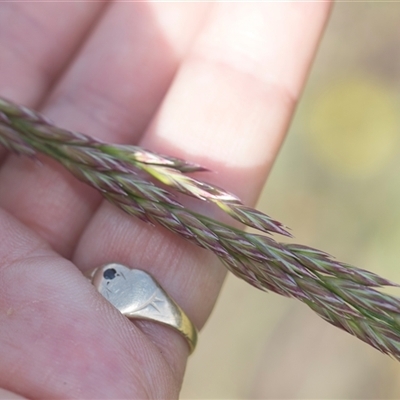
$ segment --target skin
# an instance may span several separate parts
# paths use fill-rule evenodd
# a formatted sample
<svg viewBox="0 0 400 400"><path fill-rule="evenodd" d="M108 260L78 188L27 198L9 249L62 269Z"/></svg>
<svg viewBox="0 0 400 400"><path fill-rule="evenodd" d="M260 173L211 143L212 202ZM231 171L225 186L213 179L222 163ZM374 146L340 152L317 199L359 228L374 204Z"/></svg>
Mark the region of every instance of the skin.
<svg viewBox="0 0 400 400"><path fill-rule="evenodd" d="M136 143L150 149L197 162L218 173L203 175L204 179L219 185L241 197L246 205L254 205L283 139L302 89L329 12L329 2L257 3L97 3L87 2L41 3L12 2L0 4L0 95L39 110L60 126L84 132L107 142ZM215 256L159 228L155 228L129 217L101 199L97 192L77 181L52 161L43 157L40 163L10 155L0 148L0 390L0 398L178 398L188 355L185 339L171 329L149 322L131 322L123 317L99 295L81 273L111 261L149 270L200 329L211 312L226 272Z"/></svg>

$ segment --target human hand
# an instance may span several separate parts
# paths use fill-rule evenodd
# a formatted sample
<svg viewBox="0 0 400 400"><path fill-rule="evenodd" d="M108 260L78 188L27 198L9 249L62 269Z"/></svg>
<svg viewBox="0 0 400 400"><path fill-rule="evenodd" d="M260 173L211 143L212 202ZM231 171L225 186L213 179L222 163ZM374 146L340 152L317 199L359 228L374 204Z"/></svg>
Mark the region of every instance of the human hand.
<svg viewBox="0 0 400 400"><path fill-rule="evenodd" d="M1 3L0 8L0 95L38 109L61 126L84 132L102 140L115 143L136 143L156 151L197 162L218 173L207 178L241 197L247 205L255 202L283 138L302 87L329 10L329 3L212 4L208 3L71 3ZM215 256L160 228L155 228L129 217L101 199L99 194L76 180L51 160L40 158L41 164L11 155L0 149L0 388L0 398L12 398L10 392L31 398L177 398L189 352L185 340L173 330L151 322L130 322L101 298L81 273L112 261L149 271L185 311L197 327L201 328L210 314L226 272Z"/></svg>

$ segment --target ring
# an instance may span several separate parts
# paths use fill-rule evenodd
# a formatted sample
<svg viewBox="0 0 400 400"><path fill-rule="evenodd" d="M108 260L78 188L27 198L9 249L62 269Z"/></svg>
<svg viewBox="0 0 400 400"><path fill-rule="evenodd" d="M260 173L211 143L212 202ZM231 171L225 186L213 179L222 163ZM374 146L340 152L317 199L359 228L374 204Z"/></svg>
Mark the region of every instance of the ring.
<svg viewBox="0 0 400 400"><path fill-rule="evenodd" d="M92 273L90 277L92 283L99 292L116 308L129 319L144 319L158 322L173 328L181 334L186 339L189 346L190 354L194 351L197 341L197 329L184 312L166 292L152 276L146 272L138 269L131 269L121 264L115 263L111 263L95 269Z"/></svg>

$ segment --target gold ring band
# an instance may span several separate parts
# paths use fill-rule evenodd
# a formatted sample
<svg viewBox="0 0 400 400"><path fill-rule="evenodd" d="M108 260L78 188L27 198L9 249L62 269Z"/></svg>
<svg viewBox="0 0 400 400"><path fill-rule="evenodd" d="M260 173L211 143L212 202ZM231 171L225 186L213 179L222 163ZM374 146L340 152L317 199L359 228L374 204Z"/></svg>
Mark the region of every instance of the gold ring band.
<svg viewBox="0 0 400 400"><path fill-rule="evenodd" d="M155 321L171 327L177 331L186 339L189 346L190 354L194 351L197 341L197 329L184 312L151 275L144 271L136 269L131 269L121 264L115 263L110 263L96 269L92 272L90 279L92 283L101 294L124 315L130 319L145 319Z"/></svg>

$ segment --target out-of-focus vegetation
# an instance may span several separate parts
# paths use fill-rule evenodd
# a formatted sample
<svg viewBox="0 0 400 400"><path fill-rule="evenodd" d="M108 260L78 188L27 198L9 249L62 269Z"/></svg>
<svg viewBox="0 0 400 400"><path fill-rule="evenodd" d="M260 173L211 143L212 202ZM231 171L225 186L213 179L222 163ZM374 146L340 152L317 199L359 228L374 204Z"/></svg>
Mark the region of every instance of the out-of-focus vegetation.
<svg viewBox="0 0 400 400"><path fill-rule="evenodd" d="M297 242L325 250L341 260L373 271L400 283L400 3L337 3L289 135L257 207L291 227ZM190 360L181 398L218 398L353 399L400 398L400 364L321 320L300 303L271 294L262 293L230 276L213 316L201 335L198 348Z"/></svg>

